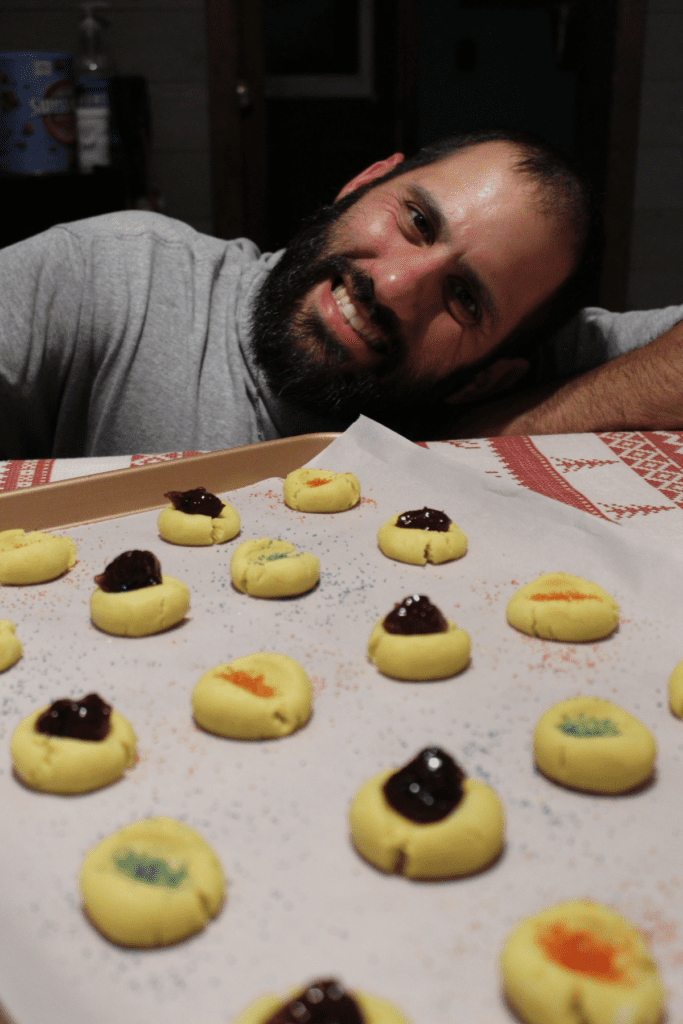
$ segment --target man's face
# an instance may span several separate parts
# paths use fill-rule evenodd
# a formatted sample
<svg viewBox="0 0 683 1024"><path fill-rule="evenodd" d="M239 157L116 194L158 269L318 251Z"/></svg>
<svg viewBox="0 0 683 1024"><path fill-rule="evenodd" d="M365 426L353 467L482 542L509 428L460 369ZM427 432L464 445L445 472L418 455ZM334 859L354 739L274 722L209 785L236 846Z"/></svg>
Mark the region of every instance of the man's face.
<svg viewBox="0 0 683 1024"><path fill-rule="evenodd" d="M534 185L513 168L517 151L506 142L490 142L462 151L445 159L373 185L371 168L341 191L341 201L296 240L270 274L255 305L254 350L278 393L348 419L360 413L394 416L439 394L442 381L454 386L458 371L486 360L524 318L556 290L573 269L573 255L556 224L541 211ZM367 188L355 194L356 185Z"/></svg>

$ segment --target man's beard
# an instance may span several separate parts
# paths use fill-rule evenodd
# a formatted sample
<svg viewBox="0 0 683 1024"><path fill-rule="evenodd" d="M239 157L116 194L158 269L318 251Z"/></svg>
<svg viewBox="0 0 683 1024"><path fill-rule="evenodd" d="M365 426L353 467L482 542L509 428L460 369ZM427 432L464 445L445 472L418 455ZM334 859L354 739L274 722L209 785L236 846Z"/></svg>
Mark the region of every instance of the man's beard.
<svg viewBox="0 0 683 1024"><path fill-rule="evenodd" d="M405 347L393 312L375 304L372 280L354 266L353 259L331 252L330 238L333 228L346 211L370 188L371 184L320 210L305 226L269 273L255 300L252 313L252 347L256 361L264 371L272 389L279 396L336 419L351 421L363 412L383 422L395 425L408 422L445 393L443 386L431 380L419 380L407 371ZM383 342L376 348L381 358L369 369L344 368L352 359L343 345L332 335L318 316L303 311L304 302L311 289L325 280L334 281L343 277L355 307L362 306L365 315L379 331Z"/></svg>

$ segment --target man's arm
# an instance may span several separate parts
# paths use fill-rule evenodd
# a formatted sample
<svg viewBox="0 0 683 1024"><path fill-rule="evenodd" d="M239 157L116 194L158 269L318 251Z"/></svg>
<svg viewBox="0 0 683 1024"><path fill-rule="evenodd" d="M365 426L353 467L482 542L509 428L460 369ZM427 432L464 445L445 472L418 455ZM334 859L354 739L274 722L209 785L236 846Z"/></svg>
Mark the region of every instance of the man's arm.
<svg viewBox="0 0 683 1024"><path fill-rule="evenodd" d="M683 322L679 322L655 340L589 371L554 384L520 392L512 396L483 404L458 415L455 408L452 426L446 430L449 437L465 437L559 433L575 433L605 430L652 429L683 429Z"/></svg>

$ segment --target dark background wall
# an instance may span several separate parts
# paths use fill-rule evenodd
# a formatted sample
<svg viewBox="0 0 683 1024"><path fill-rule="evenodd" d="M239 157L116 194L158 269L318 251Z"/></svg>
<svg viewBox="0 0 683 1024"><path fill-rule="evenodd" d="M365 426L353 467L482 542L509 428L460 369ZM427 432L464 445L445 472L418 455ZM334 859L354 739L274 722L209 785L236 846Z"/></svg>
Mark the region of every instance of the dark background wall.
<svg viewBox="0 0 683 1024"><path fill-rule="evenodd" d="M678 0L649 0L640 114L628 296L629 308L646 308L683 303L683 60L683 4Z"/></svg>
<svg viewBox="0 0 683 1024"><path fill-rule="evenodd" d="M450 133L497 122L526 128L541 134L566 152L573 150L574 81L573 72L557 68L553 24L547 9L470 9L451 0L421 0L421 14L419 109L419 142L423 144Z"/></svg>

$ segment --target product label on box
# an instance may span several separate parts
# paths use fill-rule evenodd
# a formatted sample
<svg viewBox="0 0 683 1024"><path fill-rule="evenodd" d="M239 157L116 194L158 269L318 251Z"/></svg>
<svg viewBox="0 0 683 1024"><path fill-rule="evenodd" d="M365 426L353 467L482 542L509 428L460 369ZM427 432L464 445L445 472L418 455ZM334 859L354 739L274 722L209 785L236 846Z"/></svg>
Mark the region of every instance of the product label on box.
<svg viewBox="0 0 683 1024"><path fill-rule="evenodd" d="M8 53L0 53L0 172L8 174L44 174L65 173L71 170L74 162L75 120L74 114L75 96L71 77L72 57L66 53L26 52Z"/></svg>

